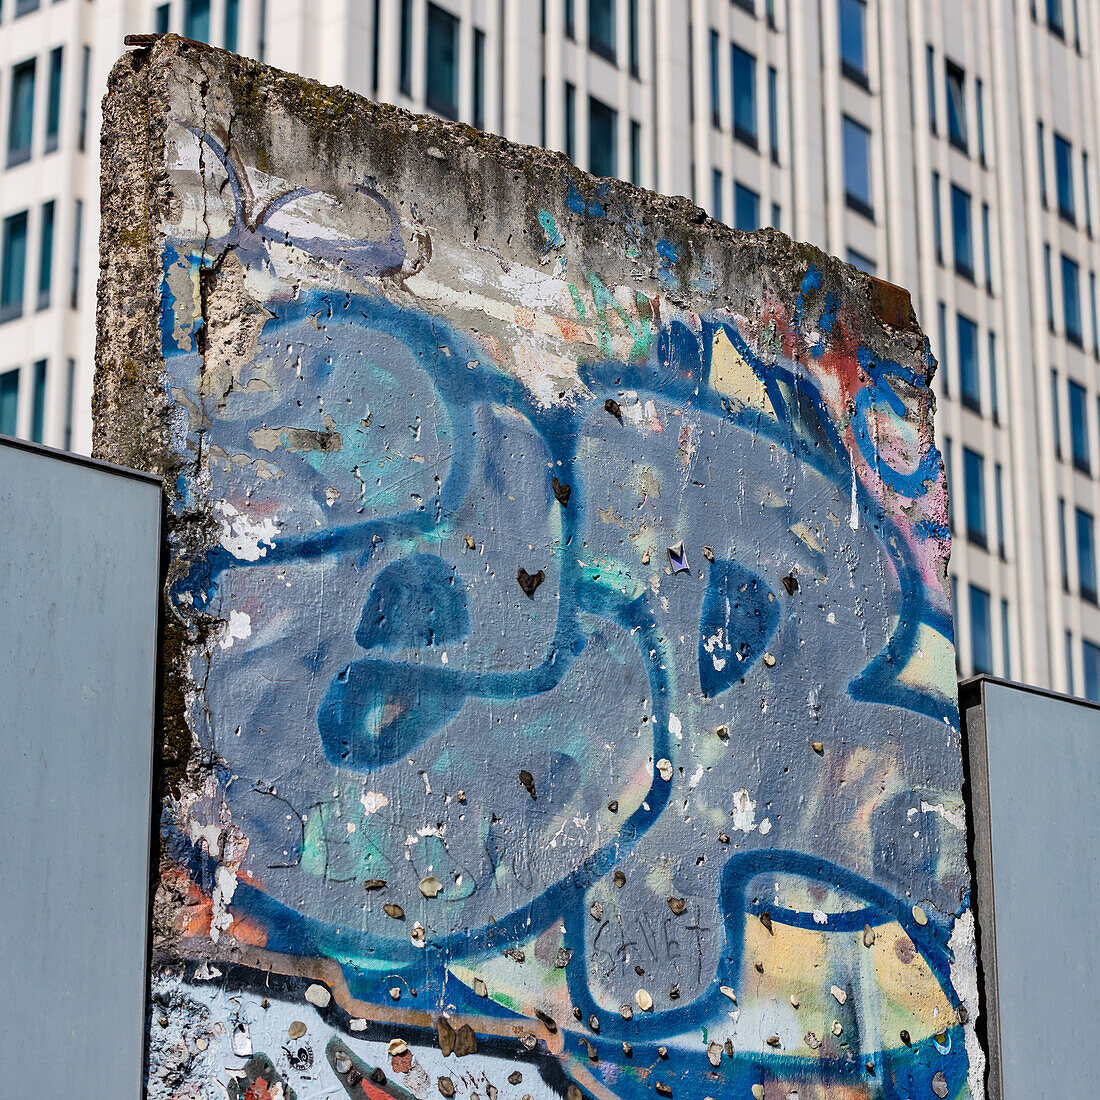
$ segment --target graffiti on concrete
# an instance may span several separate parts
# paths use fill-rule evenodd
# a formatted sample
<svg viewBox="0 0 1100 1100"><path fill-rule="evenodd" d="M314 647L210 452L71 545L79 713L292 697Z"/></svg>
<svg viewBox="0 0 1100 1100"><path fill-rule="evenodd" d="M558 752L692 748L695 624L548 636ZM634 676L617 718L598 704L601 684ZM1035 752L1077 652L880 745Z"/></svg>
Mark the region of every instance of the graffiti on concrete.
<svg viewBox="0 0 1100 1100"><path fill-rule="evenodd" d="M723 305L714 270L599 184L561 171L544 179L544 203L514 219L539 231L522 249L437 213L364 160L358 184L319 188L244 159L216 118L174 117L168 131L169 180L179 201L164 234L160 329L172 448L182 459L174 488L170 612L189 630L187 718L195 746L186 784L164 802L160 903L170 902L171 934L156 955L149 1089L156 1096L272 1096L513 1097L979 1096L974 960L946 566L945 487L932 433L927 345L871 336L861 277L798 251L774 233L757 260L730 234L720 247L746 250L743 264L786 264L783 280L755 271L752 307Z"/></svg>

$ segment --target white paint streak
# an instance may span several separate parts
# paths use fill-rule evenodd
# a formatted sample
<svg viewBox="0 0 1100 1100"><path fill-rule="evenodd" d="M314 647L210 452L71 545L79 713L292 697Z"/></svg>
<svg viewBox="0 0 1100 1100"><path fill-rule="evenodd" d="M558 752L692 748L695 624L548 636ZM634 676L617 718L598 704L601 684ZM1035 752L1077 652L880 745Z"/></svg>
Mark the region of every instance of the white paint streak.
<svg viewBox="0 0 1100 1100"><path fill-rule="evenodd" d="M252 632L250 615L233 609L230 613L228 622L223 625L219 641L219 645L223 650L231 648L235 641L247 639Z"/></svg>
<svg viewBox="0 0 1100 1100"><path fill-rule="evenodd" d="M365 814L370 815L375 813L389 805L389 799L384 795L378 792L368 791L363 794L360 799L364 809Z"/></svg>
<svg viewBox="0 0 1100 1100"><path fill-rule="evenodd" d="M950 973L952 985L967 1010L968 1021L964 1028L964 1040L968 1058L968 1083L971 1097L980 1098L984 1096L985 1056L976 1033L975 1024L978 1014L977 964L974 913L968 908L954 920L949 941Z"/></svg>
<svg viewBox="0 0 1100 1100"><path fill-rule="evenodd" d="M747 789L741 788L733 794L734 808L732 815L733 821L732 827L747 834L755 830L756 826L755 817L756 804L749 795Z"/></svg>
<svg viewBox="0 0 1100 1100"><path fill-rule="evenodd" d="M222 528L220 544L239 560L256 561L265 556L268 548L274 548L278 525L274 518L252 519L226 500L216 502L215 508L222 516L220 521Z"/></svg>

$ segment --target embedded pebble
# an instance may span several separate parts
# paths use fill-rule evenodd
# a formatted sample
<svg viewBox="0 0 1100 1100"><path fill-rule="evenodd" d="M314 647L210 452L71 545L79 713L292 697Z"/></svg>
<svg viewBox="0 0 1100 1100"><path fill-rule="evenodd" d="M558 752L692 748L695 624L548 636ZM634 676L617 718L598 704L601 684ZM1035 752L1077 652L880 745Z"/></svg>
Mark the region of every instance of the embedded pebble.
<svg viewBox="0 0 1100 1100"><path fill-rule="evenodd" d="M917 924L923 926L928 924L928 916L924 909L918 905L914 905L912 908L912 915Z"/></svg>
<svg viewBox="0 0 1100 1100"><path fill-rule="evenodd" d="M838 1003L843 1005L846 1001L846 992L834 984L831 988L831 993L832 995Z"/></svg>
<svg viewBox="0 0 1100 1100"><path fill-rule="evenodd" d="M653 1001L651 995L643 988L636 990L635 997L635 1001L640 1009L647 1012L651 1010L653 1006Z"/></svg>
<svg viewBox="0 0 1100 1100"><path fill-rule="evenodd" d="M288 1038L294 1040L299 1038L306 1034L307 1028L304 1022L298 1021L293 1021L288 1028Z"/></svg>
<svg viewBox="0 0 1100 1100"><path fill-rule="evenodd" d="M331 1001L331 992L326 988L318 984L312 984L305 990L305 1000L319 1008L324 1008L328 1006Z"/></svg>
<svg viewBox="0 0 1100 1100"><path fill-rule="evenodd" d="M668 781L671 779L673 772L673 767L670 760L666 758L662 758L656 762L657 770L663 780Z"/></svg>

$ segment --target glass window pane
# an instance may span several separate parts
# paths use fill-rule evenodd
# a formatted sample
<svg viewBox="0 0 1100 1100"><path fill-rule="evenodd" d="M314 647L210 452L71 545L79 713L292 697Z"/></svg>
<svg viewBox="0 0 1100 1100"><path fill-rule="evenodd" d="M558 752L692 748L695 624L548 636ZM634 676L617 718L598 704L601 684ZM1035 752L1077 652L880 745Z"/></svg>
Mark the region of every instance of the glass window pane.
<svg viewBox="0 0 1100 1100"><path fill-rule="evenodd" d="M1097 582L1094 520L1091 514L1080 508L1075 508L1075 519L1078 559L1078 571L1080 591L1082 598L1093 603L1097 603Z"/></svg>
<svg viewBox="0 0 1100 1100"><path fill-rule="evenodd" d="M1044 208L1048 205L1045 163L1045 129L1042 121L1037 121L1037 130L1038 166L1040 181L1040 193L1042 204Z"/></svg>
<svg viewBox="0 0 1100 1100"><path fill-rule="evenodd" d="M999 410L999 395L998 372L995 335L992 331L988 333L988 360L990 387L990 406L992 419L995 425L1000 423Z"/></svg>
<svg viewBox="0 0 1100 1100"><path fill-rule="evenodd" d="M1059 498L1058 505L1059 540L1060 560L1063 590L1069 592L1068 544L1066 528L1066 503L1064 498Z"/></svg>
<svg viewBox="0 0 1100 1100"><path fill-rule="evenodd" d="M169 3L160 4L155 10L154 21L154 32L160 34L169 33L170 7Z"/></svg>
<svg viewBox="0 0 1100 1100"><path fill-rule="evenodd" d="M990 209L988 203L982 203L982 227L984 274L987 291L992 294L993 286L991 229Z"/></svg>
<svg viewBox="0 0 1100 1100"><path fill-rule="evenodd" d="M969 193L952 183L951 192L952 221L954 244L954 259L956 272L968 279L973 279L973 241L971 217L971 199Z"/></svg>
<svg viewBox="0 0 1100 1100"><path fill-rule="evenodd" d="M984 488L984 462L983 457L965 446L963 452L967 534L969 540L983 547L987 547L986 514Z"/></svg>
<svg viewBox="0 0 1100 1100"><path fill-rule="evenodd" d="M983 84L981 79L975 79L975 96L976 118L979 160L983 166L986 162L986 149L984 115L984 107Z"/></svg>
<svg viewBox="0 0 1100 1100"><path fill-rule="evenodd" d="M847 205L869 217L873 217L870 150L871 134L868 129L849 117L844 115L843 122L844 176Z"/></svg>
<svg viewBox="0 0 1100 1100"><path fill-rule="evenodd" d="M1080 346L1083 342L1082 320L1080 304L1079 271L1078 264L1063 253L1061 260L1065 329L1067 339Z"/></svg>
<svg viewBox="0 0 1100 1100"><path fill-rule="evenodd" d="M1002 660L1003 664L1002 676L1007 679L1011 679L1011 650L1009 605L1007 599L1001 599Z"/></svg>
<svg viewBox="0 0 1100 1100"><path fill-rule="evenodd" d="M238 48L239 28L239 8L240 0L225 0L224 19L224 36L223 41L225 49L231 52L237 52Z"/></svg>
<svg viewBox="0 0 1100 1100"><path fill-rule="evenodd" d="M712 173L712 216L719 221L723 221L723 175L720 170L714 169Z"/></svg>
<svg viewBox="0 0 1100 1100"><path fill-rule="evenodd" d="M3 255L0 264L0 321L7 321L22 315L25 280L28 224L28 213L24 211L5 218L3 225Z"/></svg>
<svg viewBox="0 0 1100 1100"><path fill-rule="evenodd" d="M640 76L640 31L638 7L639 0L628 0L629 4L628 16L629 22L629 64L631 74L636 78Z"/></svg>
<svg viewBox="0 0 1100 1100"><path fill-rule="evenodd" d="M943 246L942 223L940 174L933 170L932 175L932 215L934 242L937 263L943 264Z"/></svg>
<svg viewBox="0 0 1100 1100"><path fill-rule="evenodd" d="M474 127L481 130L485 129L485 33L479 29L475 29L473 37L473 123Z"/></svg>
<svg viewBox="0 0 1100 1100"><path fill-rule="evenodd" d="M11 88L9 106L9 119L7 161L9 167L26 161L31 155L33 131L35 81L35 61L31 59L12 68Z"/></svg>
<svg viewBox="0 0 1100 1100"><path fill-rule="evenodd" d="M616 55L616 37L615 0L589 0L588 6L589 26L588 30L589 46L593 51L614 62Z"/></svg>
<svg viewBox="0 0 1100 1100"><path fill-rule="evenodd" d="M712 116L712 123L717 128L721 128L720 93L719 60L720 38L718 32L712 29L709 36L710 52L710 85Z"/></svg>
<svg viewBox="0 0 1100 1100"><path fill-rule="evenodd" d="M1087 473L1090 469L1090 455L1087 392L1085 388L1074 381L1069 381L1069 402L1072 458L1075 467Z"/></svg>
<svg viewBox="0 0 1100 1100"><path fill-rule="evenodd" d="M576 89L572 83L566 82L564 89L564 152L570 160L576 161L575 148L576 104Z"/></svg>
<svg viewBox="0 0 1100 1100"><path fill-rule="evenodd" d="M981 404L980 372L978 358L978 327L974 321L960 313L957 317L959 380L962 399L965 405L980 412Z"/></svg>
<svg viewBox="0 0 1100 1100"><path fill-rule="evenodd" d="M209 42L210 34L211 0L186 0L184 28L184 36L195 41Z"/></svg>
<svg viewBox="0 0 1100 1100"><path fill-rule="evenodd" d="M1084 681L1084 694L1087 699L1094 702L1100 702L1100 646L1086 640L1082 640Z"/></svg>
<svg viewBox="0 0 1100 1100"><path fill-rule="evenodd" d="M399 62L399 89L401 94L412 97L412 0L401 0L400 15Z"/></svg>
<svg viewBox="0 0 1100 1100"><path fill-rule="evenodd" d="M429 2L427 11L426 102L429 109L451 120L458 118L458 40L459 20L448 12Z"/></svg>
<svg viewBox="0 0 1100 1100"><path fill-rule="evenodd" d="M51 201L44 204L41 209L40 242L36 309L41 310L49 307L51 299L55 213L55 203Z"/></svg>
<svg viewBox="0 0 1100 1100"><path fill-rule="evenodd" d="M33 442L40 443L44 442L45 407L47 372L47 360L36 361L33 368L32 412L30 437Z"/></svg>
<svg viewBox="0 0 1100 1100"><path fill-rule="evenodd" d="M1047 16L1047 21L1049 29L1060 36L1064 36L1064 16L1062 0L1047 0L1046 4Z"/></svg>
<svg viewBox="0 0 1100 1100"><path fill-rule="evenodd" d="M83 201L78 199L74 201L73 242L70 294L70 306L74 309L78 308L79 296L81 250L82 236Z"/></svg>
<svg viewBox="0 0 1100 1100"><path fill-rule="evenodd" d="M847 250L847 261L848 263L869 275L875 276L877 267L874 261L855 249L849 247Z"/></svg>
<svg viewBox="0 0 1100 1100"><path fill-rule="evenodd" d="M842 68L845 75L865 84L867 75L865 37L866 6L863 0L839 0L840 40L840 49Z"/></svg>
<svg viewBox="0 0 1100 1100"><path fill-rule="evenodd" d="M617 112L609 106L594 98L589 99L589 171L596 176L613 177L617 175Z"/></svg>
<svg viewBox="0 0 1100 1100"><path fill-rule="evenodd" d="M777 70L769 65L767 83L768 103L769 149L771 159L774 164L779 164L779 130L778 107L778 79Z"/></svg>
<svg viewBox="0 0 1100 1100"><path fill-rule="evenodd" d="M969 585L969 605L970 617L972 669L975 674L993 674L991 611L991 598L988 592L975 585Z"/></svg>
<svg viewBox="0 0 1100 1100"><path fill-rule="evenodd" d="M18 422L18 400L19 370L9 370L0 376L0 435L15 436L17 432Z"/></svg>
<svg viewBox="0 0 1100 1100"><path fill-rule="evenodd" d="M753 231L760 227L759 203L759 196L756 192L740 183L735 183L735 225L738 230Z"/></svg>
<svg viewBox="0 0 1100 1100"><path fill-rule="evenodd" d="M631 182L638 186L642 186L642 128L639 122L632 120L630 125L631 133Z"/></svg>
<svg viewBox="0 0 1100 1100"><path fill-rule="evenodd" d="M49 61L48 95L45 152L49 153L57 148L59 136L62 93L63 59L63 47L57 47L51 51Z"/></svg>
<svg viewBox="0 0 1100 1100"><path fill-rule="evenodd" d="M1060 135L1054 134L1054 143L1058 208L1060 216L1071 222L1075 222L1075 208L1073 178L1072 144Z"/></svg>
<svg viewBox="0 0 1100 1100"><path fill-rule="evenodd" d="M86 139L88 107L91 55L91 48L85 45L82 49L81 62L81 78L78 138L78 149L84 152L86 145Z"/></svg>
<svg viewBox="0 0 1100 1100"><path fill-rule="evenodd" d="M963 70L950 62L946 62L946 96L949 140L954 145L964 151L968 150L968 134L965 95L965 76Z"/></svg>
<svg viewBox="0 0 1100 1100"><path fill-rule="evenodd" d="M734 43L731 47L734 134L738 139L756 147L758 141L755 72L755 57Z"/></svg>
<svg viewBox="0 0 1100 1100"><path fill-rule="evenodd" d="M1051 378L1052 425L1056 456L1061 459L1062 455L1060 405L1059 382L1058 370L1051 369Z"/></svg>
<svg viewBox="0 0 1100 1100"><path fill-rule="evenodd" d="M995 510L998 554L1003 560L1006 556L1006 541L1003 490L1003 477L1002 466L996 462L994 467L995 493Z"/></svg>
<svg viewBox="0 0 1100 1100"><path fill-rule="evenodd" d="M936 86L935 63L935 53L933 45L928 45L926 49L926 68L928 106L931 132L937 134L936 107Z"/></svg>

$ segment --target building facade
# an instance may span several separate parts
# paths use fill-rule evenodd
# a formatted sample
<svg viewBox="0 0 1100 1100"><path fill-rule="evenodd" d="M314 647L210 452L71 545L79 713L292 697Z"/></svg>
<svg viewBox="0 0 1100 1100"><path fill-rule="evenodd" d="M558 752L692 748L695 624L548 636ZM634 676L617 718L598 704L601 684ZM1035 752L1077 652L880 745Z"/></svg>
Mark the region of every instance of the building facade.
<svg viewBox="0 0 1100 1100"><path fill-rule="evenodd" d="M940 440L952 488L953 576L960 672L989 672L1100 700L1100 619L1096 523L1100 510L1100 350L1096 306L1098 192L1100 56L1100 2L1082 0L436 0L4 0L0 8L0 104L5 158L0 180L0 431L84 451L89 450L97 231L99 97L126 34L172 31L418 111L436 112L526 143L560 149L594 174L622 176L659 192L688 195L716 218L746 230L770 224L909 289L937 357Z"/></svg>

